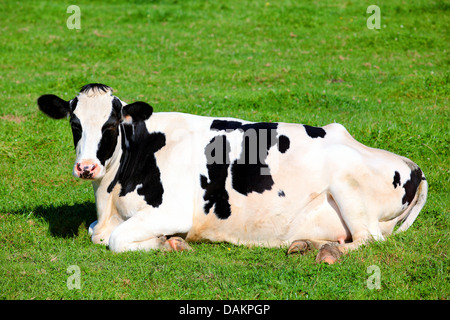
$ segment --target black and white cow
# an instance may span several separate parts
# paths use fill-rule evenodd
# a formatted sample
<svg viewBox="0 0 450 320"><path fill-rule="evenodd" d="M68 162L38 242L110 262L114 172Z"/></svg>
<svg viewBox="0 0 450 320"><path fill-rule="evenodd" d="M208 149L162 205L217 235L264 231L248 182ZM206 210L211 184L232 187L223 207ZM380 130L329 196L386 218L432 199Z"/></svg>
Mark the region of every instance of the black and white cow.
<svg viewBox="0 0 450 320"><path fill-rule="evenodd" d="M127 104L113 95L110 87L100 84L89 84L72 100L66 101L54 95L43 95L38 100L39 108L52 118L70 117L76 155L73 176L92 181L95 194L98 220L89 227L93 242L107 245L114 251L163 249L168 250L184 250L190 248L186 241L224 241L236 244L270 246L290 246L287 253L302 252L312 246L320 249L317 260L332 263L343 253L371 240L382 240L393 231L396 223L403 222L397 231L406 230L414 221L425 203L428 189L425 177L417 165L405 158L386 151L367 147L354 140L342 125L335 123L320 127L286 123L255 123L229 118L213 118L173 112L154 114L151 106L143 102Z"/></svg>

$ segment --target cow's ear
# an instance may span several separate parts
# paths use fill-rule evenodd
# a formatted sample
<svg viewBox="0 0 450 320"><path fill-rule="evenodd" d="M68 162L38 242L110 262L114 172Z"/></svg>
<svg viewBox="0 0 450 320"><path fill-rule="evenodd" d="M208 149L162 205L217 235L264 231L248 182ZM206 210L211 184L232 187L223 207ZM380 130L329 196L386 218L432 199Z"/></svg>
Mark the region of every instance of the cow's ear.
<svg viewBox="0 0 450 320"><path fill-rule="evenodd" d="M153 112L153 108L148 104L144 102L139 101L124 106L122 109L122 115L125 122L133 122L144 121L150 118L150 117Z"/></svg>
<svg viewBox="0 0 450 320"><path fill-rule="evenodd" d="M70 105L69 101L64 100L55 95L43 95L38 98L37 102L40 110L52 118L57 119L61 119L68 116L70 113Z"/></svg>

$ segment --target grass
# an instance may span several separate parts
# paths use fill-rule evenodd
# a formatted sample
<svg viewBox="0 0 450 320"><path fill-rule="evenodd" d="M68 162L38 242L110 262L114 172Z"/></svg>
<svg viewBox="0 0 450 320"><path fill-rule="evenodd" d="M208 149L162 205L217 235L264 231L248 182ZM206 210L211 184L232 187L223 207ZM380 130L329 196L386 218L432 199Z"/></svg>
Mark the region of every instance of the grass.
<svg viewBox="0 0 450 320"><path fill-rule="evenodd" d="M81 10L81 30L66 28L67 4L49 1L3 2L0 18L0 297L4 299L448 299L450 294L449 277L449 107L450 85L449 58L449 3L444 1L380 1L376 2L324 1L317 2L275 1L201 1L112 1L104 2L76 1ZM51 121L37 111L36 100L40 94L53 93L67 99L73 98L81 86L91 82L102 82L114 88L123 101L147 100L157 111L178 111L210 116L231 116L254 121L278 121L322 125L332 122L342 123L356 139L367 145L385 149L410 158L422 168L429 183L428 203L409 231L351 252L335 265L316 265L313 251L303 256L285 256L285 249L249 248L223 244L193 244L195 251L187 253L139 252L115 254L90 242L86 229L95 218L94 196L90 184L70 177L74 154L68 121ZM368 30L366 8L375 3L381 8L381 30ZM367 268L373 265L380 267L381 288L369 290ZM69 290L67 286L71 264L80 267L80 289Z"/></svg>

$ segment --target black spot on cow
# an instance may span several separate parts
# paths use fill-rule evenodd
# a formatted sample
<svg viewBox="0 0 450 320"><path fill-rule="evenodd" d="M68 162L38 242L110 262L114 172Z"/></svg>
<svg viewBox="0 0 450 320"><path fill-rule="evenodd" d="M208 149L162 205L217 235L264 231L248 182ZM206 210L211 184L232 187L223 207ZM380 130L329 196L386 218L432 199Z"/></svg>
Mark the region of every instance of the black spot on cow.
<svg viewBox="0 0 450 320"><path fill-rule="evenodd" d="M274 183L273 179L270 173L270 169L266 162L269 149L277 143L277 132L276 131L278 124L274 123L253 123L240 126L242 127L239 130L243 131L242 150L239 158L234 161L231 167L232 181L232 187L240 193L246 195L252 192L262 193L267 190L271 190Z"/></svg>
<svg viewBox="0 0 450 320"><path fill-rule="evenodd" d="M400 180L400 175L398 171L395 171L393 181L394 188L397 188L398 185L399 187L401 183Z"/></svg>
<svg viewBox="0 0 450 320"><path fill-rule="evenodd" d="M316 138L321 137L319 138L324 138L326 134L326 132L323 128L319 127L315 127L306 125L304 125L305 130L309 137L310 136L312 138Z"/></svg>
<svg viewBox="0 0 450 320"><path fill-rule="evenodd" d="M283 190L279 190L278 192L278 196L281 197L285 197L285 194Z"/></svg>
<svg viewBox="0 0 450 320"><path fill-rule="evenodd" d="M404 190L405 188L405 193L402 199L402 204L406 204L406 203L410 204L412 202L417 191L417 189L420 183L423 178L423 175L421 170L419 167L415 166L416 167L411 168L410 178L403 186Z"/></svg>
<svg viewBox="0 0 450 320"><path fill-rule="evenodd" d="M210 128L212 130L221 131L223 130L228 131L232 131L238 129L239 129L242 127L242 123L238 121L220 120L214 120L211 125Z"/></svg>
<svg viewBox="0 0 450 320"><path fill-rule="evenodd" d="M207 177L203 175L200 175L200 181L201 187L205 190L204 197L205 202L204 211L207 215L214 205L214 214L220 219L227 219L231 214L231 210L229 202L229 196L226 190L225 185L228 174L228 169L230 161L229 154L231 148L229 143L224 135L214 137L206 147L205 152L208 161L207 166L209 181Z"/></svg>
<svg viewBox="0 0 450 320"><path fill-rule="evenodd" d="M79 140L81 139L82 133L82 128L81 123L79 119L76 115L72 114L71 113L70 119L70 123L73 136L74 147L76 148L77 145Z"/></svg>
<svg viewBox="0 0 450 320"><path fill-rule="evenodd" d="M278 150L283 153L289 148L289 139L285 136L280 136L283 138L277 138L277 133L278 123L268 123L264 122L243 124L238 121L218 120L214 120L211 125L210 130L231 132L235 130L239 130L243 133L242 144L242 150L240 156L231 164L232 186L235 190L242 194L247 195L252 192L262 193L267 190L271 190L274 183L273 179L270 173L270 169L266 162L269 150L273 146L278 143Z"/></svg>
<svg viewBox="0 0 450 320"><path fill-rule="evenodd" d="M117 97L114 97L112 104L112 110L110 115L107 121L103 124L102 129L102 136L98 146L97 153L97 157L103 166L106 162L112 156L116 147L119 133L119 125L121 118L121 113L122 105L120 101Z"/></svg>
<svg viewBox="0 0 450 320"><path fill-rule="evenodd" d="M160 171L157 165L156 159L154 153L164 147L166 142L164 133L156 132L149 133L147 129L144 121L133 121L131 124L127 123L122 123L120 127L122 135L122 153L119 168L114 179L108 187L107 191L111 193L117 183L121 185L119 196L123 196L136 190L139 195L144 196L145 201L153 207L157 207L161 204L164 191L160 176Z"/></svg>
<svg viewBox="0 0 450 320"><path fill-rule="evenodd" d="M289 149L290 145L290 141L288 137L284 135L280 135L278 141L278 150L282 153L284 153Z"/></svg>

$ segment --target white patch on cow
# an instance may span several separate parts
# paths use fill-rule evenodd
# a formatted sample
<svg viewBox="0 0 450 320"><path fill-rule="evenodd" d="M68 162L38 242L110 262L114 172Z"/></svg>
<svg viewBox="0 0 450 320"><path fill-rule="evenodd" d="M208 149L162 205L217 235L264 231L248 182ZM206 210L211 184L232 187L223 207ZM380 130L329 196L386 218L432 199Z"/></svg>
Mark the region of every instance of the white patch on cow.
<svg viewBox="0 0 450 320"><path fill-rule="evenodd" d="M135 192L138 192L143 186L143 184L137 184L136 187Z"/></svg>
<svg viewBox="0 0 450 320"><path fill-rule="evenodd" d="M82 135L76 147L76 156L75 165L83 161L94 161L97 165L101 167L101 171L96 178L100 178L105 174L106 170L100 163L97 157L98 146L102 137L102 126L109 119L112 109L112 101L114 97L112 96L111 91L104 92L100 90L89 90L88 92L78 94L78 102L73 114L79 118L82 128Z"/></svg>

